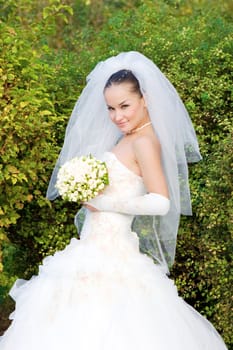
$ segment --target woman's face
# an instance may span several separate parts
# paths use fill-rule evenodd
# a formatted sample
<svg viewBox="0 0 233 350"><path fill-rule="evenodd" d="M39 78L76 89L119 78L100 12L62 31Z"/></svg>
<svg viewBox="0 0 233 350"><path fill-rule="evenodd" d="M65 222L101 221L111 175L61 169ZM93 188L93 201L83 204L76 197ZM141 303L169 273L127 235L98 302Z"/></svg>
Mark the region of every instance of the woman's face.
<svg viewBox="0 0 233 350"><path fill-rule="evenodd" d="M112 84L110 87L106 88L104 94L107 106L109 111L109 115L111 119L121 131L125 134L129 133L133 130L141 126L149 120L148 115L146 107L144 98L140 96L137 92L133 92L131 83L123 83L119 84Z"/></svg>

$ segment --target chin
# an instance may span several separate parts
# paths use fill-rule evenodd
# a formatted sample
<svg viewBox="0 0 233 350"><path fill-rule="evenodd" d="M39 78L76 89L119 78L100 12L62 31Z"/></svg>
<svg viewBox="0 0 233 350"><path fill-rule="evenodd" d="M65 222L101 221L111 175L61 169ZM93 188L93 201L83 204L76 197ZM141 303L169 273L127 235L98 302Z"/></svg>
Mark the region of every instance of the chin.
<svg viewBox="0 0 233 350"><path fill-rule="evenodd" d="M120 129L122 133L127 134L131 132L131 129L129 128L124 127L126 128L121 127L123 128Z"/></svg>
<svg viewBox="0 0 233 350"><path fill-rule="evenodd" d="M130 132L131 128L130 129L128 125L123 125L121 126L119 125L117 126L121 132L126 133Z"/></svg>

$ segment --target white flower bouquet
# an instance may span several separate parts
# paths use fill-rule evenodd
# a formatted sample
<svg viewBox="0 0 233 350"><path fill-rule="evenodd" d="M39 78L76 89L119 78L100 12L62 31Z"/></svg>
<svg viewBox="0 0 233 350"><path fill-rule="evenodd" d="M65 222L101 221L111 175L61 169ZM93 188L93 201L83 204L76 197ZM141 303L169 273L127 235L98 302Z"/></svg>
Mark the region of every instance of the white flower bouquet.
<svg viewBox="0 0 233 350"><path fill-rule="evenodd" d="M95 158L91 155L87 156L76 157L65 163L59 170L57 178L56 187L59 193L63 199L74 202L84 202L89 200L95 197L109 184L108 171L105 163Z"/></svg>

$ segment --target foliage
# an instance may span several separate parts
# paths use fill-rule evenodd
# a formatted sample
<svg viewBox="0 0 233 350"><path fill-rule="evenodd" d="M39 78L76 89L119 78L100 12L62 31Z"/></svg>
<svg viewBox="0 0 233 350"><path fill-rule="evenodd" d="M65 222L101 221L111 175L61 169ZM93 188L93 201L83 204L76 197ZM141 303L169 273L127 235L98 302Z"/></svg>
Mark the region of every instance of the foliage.
<svg viewBox="0 0 233 350"><path fill-rule="evenodd" d="M15 2L11 0L1 1L2 10L0 15L1 43L0 65L1 92L0 179L0 219L1 231L0 235L1 251L0 299L7 305L6 294L15 277L30 277L36 270L43 257L63 248L76 231L73 225L73 217L77 208L73 205L64 204L58 199L51 205L44 197L49 177L63 141L65 126L74 102L85 84L85 77L99 60L123 51L138 50L153 60L175 85L187 107L198 135L203 160L199 164L190 166L190 179L194 216L181 219L176 261L172 273L181 295L211 321L221 333L230 348L232 346L230 314L232 274L230 266L232 250L231 242L233 229L232 176L232 90L231 83L232 61L232 4L229 0L219 4L218 0L197 0L119 1L45 0L39 3L31 0Z"/></svg>
<svg viewBox="0 0 233 350"><path fill-rule="evenodd" d="M173 274L176 278L176 282L182 294L193 306L210 319L217 325L220 332L225 334L225 338L229 345L232 343L231 334L231 327L232 321L231 317L232 299L230 291L230 287L233 281L232 268L232 256L233 248L232 244L233 232L233 204L232 200L233 186L233 157L232 152L233 142L232 135L229 133L228 137L217 146L214 152L209 155L199 166L198 173L196 172L195 176L200 178L193 184L195 215L191 218L182 218L182 222L177 250L177 258L173 270Z"/></svg>
<svg viewBox="0 0 233 350"><path fill-rule="evenodd" d="M63 228L66 210L56 211L44 197L48 181L48 173L52 171L55 159L59 150L58 141L62 139L64 134L64 122L67 118L66 108L70 110L69 102L74 103L68 96L76 88L75 81L71 82L69 76L73 79L78 74L77 70L69 72L69 62L63 66L64 60L73 59L72 54L69 58L56 55L50 49L46 40L46 35L51 32L50 18L46 24L44 18L40 19L35 31L30 31L20 23L23 18L14 17L13 23L0 22L1 38L0 75L1 79L0 92L1 96L0 105L1 110L0 159L0 243L2 248L0 252L0 265L1 273L0 277L1 291L0 301L5 298L5 295L13 281L18 276L28 277L35 269L45 249L41 245L47 247L46 252L50 252L49 241L57 237L53 250L62 248L70 236L74 234L74 229L69 224L65 230ZM39 219L43 222L47 219L46 230L41 233ZM65 220L72 218L70 213ZM44 238L43 245L41 241L42 235ZM48 231L55 226L54 231ZM63 222L59 227L59 222Z"/></svg>

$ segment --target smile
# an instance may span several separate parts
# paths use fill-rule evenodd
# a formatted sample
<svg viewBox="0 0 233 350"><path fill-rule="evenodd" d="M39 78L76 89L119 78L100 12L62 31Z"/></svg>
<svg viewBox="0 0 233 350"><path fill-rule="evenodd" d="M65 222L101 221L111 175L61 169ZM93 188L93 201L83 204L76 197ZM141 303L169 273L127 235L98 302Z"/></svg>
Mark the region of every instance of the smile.
<svg viewBox="0 0 233 350"><path fill-rule="evenodd" d="M121 123L117 123L117 125L120 129L121 128L127 125L129 123L127 122L123 122Z"/></svg>

